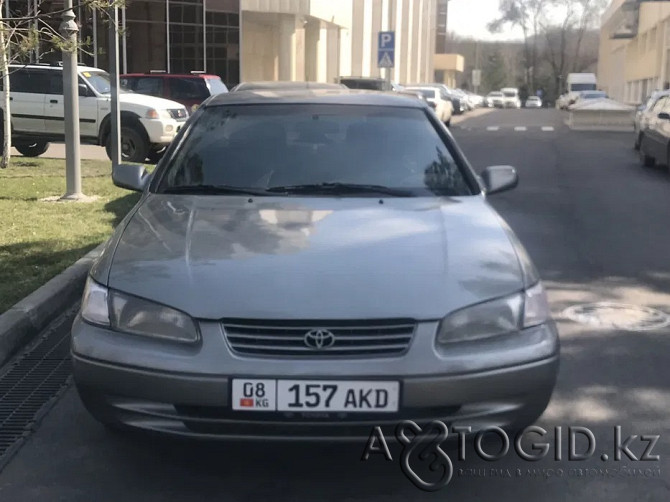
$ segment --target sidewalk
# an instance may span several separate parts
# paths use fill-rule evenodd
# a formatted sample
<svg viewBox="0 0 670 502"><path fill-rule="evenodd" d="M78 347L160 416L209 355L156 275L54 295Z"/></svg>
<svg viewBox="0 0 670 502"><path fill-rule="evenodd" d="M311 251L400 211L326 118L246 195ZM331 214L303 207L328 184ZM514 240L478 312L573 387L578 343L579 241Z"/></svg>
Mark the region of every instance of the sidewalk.
<svg viewBox="0 0 670 502"><path fill-rule="evenodd" d="M103 147L91 145L81 145L81 158L87 160L109 160ZM52 143L46 153L40 156L46 158L65 159L65 145L62 143ZM20 153L13 148L12 151L12 156L20 156Z"/></svg>

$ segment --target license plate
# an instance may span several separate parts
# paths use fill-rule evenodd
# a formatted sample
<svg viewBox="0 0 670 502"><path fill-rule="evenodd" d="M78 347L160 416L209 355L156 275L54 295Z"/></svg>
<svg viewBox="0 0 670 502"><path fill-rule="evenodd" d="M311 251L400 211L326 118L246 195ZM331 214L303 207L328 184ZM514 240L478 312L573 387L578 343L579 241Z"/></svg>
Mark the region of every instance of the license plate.
<svg viewBox="0 0 670 502"><path fill-rule="evenodd" d="M234 410L259 411L303 412L397 412L399 407L399 382L383 381L355 381L256 379L234 379L232 383L232 406Z"/></svg>

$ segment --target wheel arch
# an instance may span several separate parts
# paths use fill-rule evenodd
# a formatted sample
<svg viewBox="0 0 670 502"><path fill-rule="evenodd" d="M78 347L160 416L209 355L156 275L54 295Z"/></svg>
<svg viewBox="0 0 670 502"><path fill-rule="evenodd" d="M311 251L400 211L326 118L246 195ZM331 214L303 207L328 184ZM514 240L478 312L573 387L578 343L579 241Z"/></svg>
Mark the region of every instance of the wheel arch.
<svg viewBox="0 0 670 502"><path fill-rule="evenodd" d="M140 116L134 112L126 111L120 111L121 125L123 127L132 127L139 131L145 140L150 143L148 134L140 120ZM104 146L108 137L111 133L111 113L105 116L101 122L98 138L99 145Z"/></svg>

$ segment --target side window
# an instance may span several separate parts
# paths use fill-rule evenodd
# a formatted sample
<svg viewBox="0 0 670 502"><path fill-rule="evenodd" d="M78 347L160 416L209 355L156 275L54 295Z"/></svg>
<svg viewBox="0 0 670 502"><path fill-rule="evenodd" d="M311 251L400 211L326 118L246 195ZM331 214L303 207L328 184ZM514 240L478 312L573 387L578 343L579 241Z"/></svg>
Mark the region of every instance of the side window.
<svg viewBox="0 0 670 502"><path fill-rule="evenodd" d="M49 85L48 94L55 95L63 95L63 77L61 72L56 73L52 72L49 77ZM81 84L81 78L80 81Z"/></svg>
<svg viewBox="0 0 670 502"><path fill-rule="evenodd" d="M661 112L664 107L668 102L668 100L666 97L663 97L659 98L651 109L651 112L656 114Z"/></svg>
<svg viewBox="0 0 670 502"><path fill-rule="evenodd" d="M171 99L180 100L199 100L203 101L209 97L209 91L203 79L198 78L196 79L168 78Z"/></svg>
<svg viewBox="0 0 670 502"><path fill-rule="evenodd" d="M50 77L53 72L41 70L21 69L10 75L10 84L12 92L18 92L40 94L47 94L50 86Z"/></svg>
<svg viewBox="0 0 670 502"><path fill-rule="evenodd" d="M135 81L135 85L131 89L137 93L150 95L160 97L164 94L162 93L163 87L163 78L146 77L144 78L139 78Z"/></svg>

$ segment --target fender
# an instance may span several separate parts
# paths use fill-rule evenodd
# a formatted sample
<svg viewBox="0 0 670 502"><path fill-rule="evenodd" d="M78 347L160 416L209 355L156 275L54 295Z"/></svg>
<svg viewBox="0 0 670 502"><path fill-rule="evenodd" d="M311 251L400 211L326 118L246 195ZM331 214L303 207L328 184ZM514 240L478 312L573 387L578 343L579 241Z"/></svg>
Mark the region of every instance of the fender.
<svg viewBox="0 0 670 502"><path fill-rule="evenodd" d="M145 128L140 121L140 116L133 112L127 111L120 111L121 121L121 126L132 126L141 133L146 141L149 142L149 138ZM111 113L104 117L101 123L98 135L98 144L102 146L106 144L107 137L111 134L111 123L110 119Z"/></svg>

